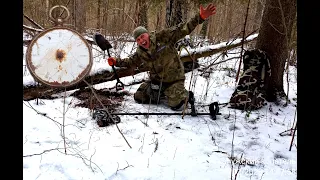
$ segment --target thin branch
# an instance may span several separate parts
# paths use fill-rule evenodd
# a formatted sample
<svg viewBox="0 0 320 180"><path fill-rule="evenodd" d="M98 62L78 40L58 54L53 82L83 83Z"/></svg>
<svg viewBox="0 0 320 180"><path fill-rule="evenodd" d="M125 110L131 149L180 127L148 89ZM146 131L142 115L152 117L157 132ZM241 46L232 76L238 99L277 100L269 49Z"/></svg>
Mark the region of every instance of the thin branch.
<svg viewBox="0 0 320 180"><path fill-rule="evenodd" d="M229 153L223 151L217 150L212 152L220 153L227 154Z"/></svg>
<svg viewBox="0 0 320 180"><path fill-rule="evenodd" d="M175 159L175 155L177 150L177 147L176 147L173 158L173 161Z"/></svg>
<svg viewBox="0 0 320 180"><path fill-rule="evenodd" d="M238 59L240 57L233 57L231 58L227 58L229 59L222 60L218 62L210 64L210 65L205 68L204 69L202 73L199 75L204 75L202 74L206 73L206 70L215 65L216 65L229 61L234 59Z"/></svg>
<svg viewBox="0 0 320 180"><path fill-rule="evenodd" d="M297 128L297 125L295 125L294 131L292 137L289 150L290 152L293 144L293 142Z"/></svg>
<svg viewBox="0 0 320 180"><path fill-rule="evenodd" d="M240 170L241 163L240 164L239 162L238 167L237 172L236 172L234 180L236 180L239 172ZM241 161L243 154L242 152L240 159L240 162L241 162Z"/></svg>
<svg viewBox="0 0 320 180"><path fill-rule="evenodd" d="M127 166L121 169L118 169L117 167L116 175L118 171L127 169L129 167L135 167L132 165L128 165L130 164L126 161L127 162ZM119 168L119 164L118 162L118 166Z"/></svg>
<svg viewBox="0 0 320 180"><path fill-rule="evenodd" d="M246 28L247 20L249 12L250 2L250 0L248 2L246 15L245 18L244 26L243 31L243 37L241 43L242 41L241 46L240 61L238 69L236 76L236 78L235 82L236 84L238 80L241 67L242 57L244 43Z"/></svg>
<svg viewBox="0 0 320 180"><path fill-rule="evenodd" d="M91 167L89 168L93 171L91 172L95 172L91 165L92 164L94 164L101 172L102 174L103 172L99 166L95 163L85 157L79 154L82 152L77 151L79 152L75 152L78 154L72 154L69 152L70 153L66 155L68 155L75 156L73 157L81 158L83 162L86 166ZM91 163L89 165L85 162L88 161ZM60 153L64 154L63 152L59 151ZM63 149L65 148L61 148L59 149ZM69 151L71 150L70 148Z"/></svg>
<svg viewBox="0 0 320 180"><path fill-rule="evenodd" d="M158 138L156 138L155 144L155 148L154 152L156 152L158 148Z"/></svg>
<svg viewBox="0 0 320 180"><path fill-rule="evenodd" d="M211 137L212 142L213 140L214 145L218 146L217 145L215 141L215 138L214 138L209 126L208 122L207 124Z"/></svg>
<svg viewBox="0 0 320 180"><path fill-rule="evenodd" d="M33 157L31 156L41 155L47 152L49 152L54 150L65 149L63 148L56 148L52 149L44 150L43 152L34 154L26 155L22 156L25 157Z"/></svg>
<svg viewBox="0 0 320 180"><path fill-rule="evenodd" d="M42 113L37 110L31 105L29 101L26 102L29 104L29 106L25 104L25 102L23 102L26 106L34 110L36 113L41 115L53 121L61 126L62 126L62 124L49 117L48 117L46 113Z"/></svg>
<svg viewBox="0 0 320 180"><path fill-rule="evenodd" d="M66 111L65 110L65 106L66 100L65 102L66 96L66 88L65 91L63 101L63 114L62 112L63 116L63 120L62 133L62 137L64 142L65 154L67 154L66 150L66 146L65 133L65 117Z"/></svg>
<svg viewBox="0 0 320 180"><path fill-rule="evenodd" d="M38 28L40 29L44 29L44 28L33 20L29 17L27 15L23 14L24 17L34 25Z"/></svg>

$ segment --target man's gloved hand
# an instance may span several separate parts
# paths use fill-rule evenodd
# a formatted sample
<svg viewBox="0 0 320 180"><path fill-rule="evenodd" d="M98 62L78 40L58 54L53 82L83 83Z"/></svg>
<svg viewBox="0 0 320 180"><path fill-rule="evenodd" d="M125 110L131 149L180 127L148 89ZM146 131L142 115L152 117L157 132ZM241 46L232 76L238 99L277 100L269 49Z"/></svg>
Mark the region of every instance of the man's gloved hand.
<svg viewBox="0 0 320 180"><path fill-rule="evenodd" d="M110 57L106 60L108 60L108 64L111 66L115 65L116 63L116 59L112 57Z"/></svg>
<svg viewBox="0 0 320 180"><path fill-rule="evenodd" d="M211 3L205 8L203 8L201 4L200 7L200 17L204 20L208 18L210 16L216 13L216 7Z"/></svg>

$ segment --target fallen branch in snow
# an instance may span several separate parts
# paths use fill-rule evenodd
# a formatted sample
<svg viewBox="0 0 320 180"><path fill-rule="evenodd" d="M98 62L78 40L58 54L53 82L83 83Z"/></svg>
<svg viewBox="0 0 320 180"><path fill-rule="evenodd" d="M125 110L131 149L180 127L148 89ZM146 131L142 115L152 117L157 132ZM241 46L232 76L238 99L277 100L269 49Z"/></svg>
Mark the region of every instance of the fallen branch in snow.
<svg viewBox="0 0 320 180"><path fill-rule="evenodd" d="M218 151L212 151L218 153L229 154L227 152L216 150Z"/></svg>
<svg viewBox="0 0 320 180"><path fill-rule="evenodd" d="M38 28L34 28L26 25L23 25L23 29L26 31L34 33L33 34L33 36L42 32L43 30L44 32L44 28L38 24L33 21L33 20L28 17L29 16L24 15L25 17L26 18L33 24ZM22 44L27 46L31 43L32 39L24 39ZM90 38L84 37L87 41L88 43L92 45L93 43L94 45L94 41Z"/></svg>
<svg viewBox="0 0 320 180"><path fill-rule="evenodd" d="M177 151L177 147L176 147L173 158L173 161L175 159L176 151Z"/></svg>
<svg viewBox="0 0 320 180"><path fill-rule="evenodd" d="M49 97L53 94L60 93L58 92L63 92L64 88L53 88L45 85L41 85L37 86L36 83L29 82L23 84L23 100L27 100L26 101L38 98L42 98ZM194 58L195 60L199 58L210 56L220 52L226 51L237 47L241 45L241 42L233 44L222 46L215 48L211 48L204 51L196 51L197 49L193 52L190 51L190 55L181 55L181 60L185 63L192 62ZM114 73L106 69L101 71L93 73L85 78L84 80L91 83L92 85L97 84L103 83L109 81L115 80ZM135 75L147 71L143 68L137 69L133 67L131 68L121 68L117 69L117 73L119 78L124 77ZM66 88L67 91L79 88L87 87L86 83L82 81L75 85ZM245 43L251 42L256 39L255 37L244 42ZM185 71L187 72L191 71L191 68L189 71Z"/></svg>
<svg viewBox="0 0 320 180"><path fill-rule="evenodd" d="M295 125L295 126L292 137L289 150L290 152L293 144L293 142L297 128L297 125Z"/></svg>
<svg viewBox="0 0 320 180"><path fill-rule="evenodd" d="M242 163L242 158L243 154L242 152L240 159L238 160L237 161L236 157L231 157L229 158L231 162L231 180L236 180L239 172L240 170L240 166L245 164ZM233 178L234 163L235 165L238 161L238 167L236 172Z"/></svg>
<svg viewBox="0 0 320 180"><path fill-rule="evenodd" d="M65 131L65 116L66 112L65 110L65 106L66 100L65 102L66 96L66 92L64 93L63 104L63 120L62 131L61 131L64 144L65 155L66 154L67 154L66 142Z"/></svg>
<svg viewBox="0 0 320 180"><path fill-rule="evenodd" d="M56 148L52 149L44 150L43 152L34 154L26 155L22 156L25 157L33 157L31 156L41 155L47 152L49 152L54 150L65 149L63 148Z"/></svg>
<svg viewBox="0 0 320 180"><path fill-rule="evenodd" d="M44 29L44 28L33 20L29 17L27 15L23 14L24 17L30 22L38 28L42 30Z"/></svg>
<svg viewBox="0 0 320 180"><path fill-rule="evenodd" d="M207 70L211 67L225 62L235 59L240 58L238 57L231 57L233 58L229 58L218 62L215 62L206 67L206 68L200 70L203 71L200 75L200 76L204 74L205 72L206 74L206 70Z"/></svg>
<svg viewBox="0 0 320 180"><path fill-rule="evenodd" d="M284 131L278 134L281 136L292 136L294 129L292 128L289 129Z"/></svg>
<svg viewBox="0 0 320 180"><path fill-rule="evenodd" d="M154 152L156 152L158 148L158 138L156 138L155 144L155 148Z"/></svg>
<svg viewBox="0 0 320 180"><path fill-rule="evenodd" d="M216 141L215 143L215 138L214 137L209 126L209 123L207 123L207 127L208 127L210 133L211 139L215 146L217 146Z"/></svg>
<svg viewBox="0 0 320 180"><path fill-rule="evenodd" d="M80 154L82 152L80 151L79 151L74 154L68 153L70 154L65 154L62 152L58 150L59 152L65 155L69 155L73 156L77 158L81 158L83 162L86 166L91 167L89 168L93 171L91 172L95 172L95 171L92 166L91 164L93 164L99 169L102 174L103 172L99 166L95 163L91 161L92 157L92 156L95 154L91 155L90 159L87 158ZM87 164L86 161L89 161L90 164ZM65 148L61 148L59 149L63 149ZM71 148L74 150L76 149Z"/></svg>

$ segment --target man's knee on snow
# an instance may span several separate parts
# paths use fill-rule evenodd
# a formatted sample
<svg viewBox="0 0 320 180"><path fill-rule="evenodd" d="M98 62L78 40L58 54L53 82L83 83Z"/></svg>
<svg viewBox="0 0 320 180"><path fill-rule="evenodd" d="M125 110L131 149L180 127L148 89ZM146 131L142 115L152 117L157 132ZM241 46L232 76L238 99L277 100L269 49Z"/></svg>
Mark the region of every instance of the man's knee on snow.
<svg viewBox="0 0 320 180"><path fill-rule="evenodd" d="M151 88L151 84L146 82L140 85L140 86L134 95L134 100L139 103L140 103L149 104L147 103L157 104L158 101L159 103L161 93L157 90Z"/></svg>
<svg viewBox="0 0 320 180"><path fill-rule="evenodd" d="M150 101L150 99L148 95L140 91L136 91L134 94L134 100L139 103L146 104L148 104Z"/></svg>
<svg viewBox="0 0 320 180"><path fill-rule="evenodd" d="M148 84L146 83L142 83L135 93L134 94L134 100L139 103L143 103L146 104L150 102L150 98L147 93Z"/></svg>
<svg viewBox="0 0 320 180"><path fill-rule="evenodd" d="M166 92L164 92L168 99L168 105L171 107L176 107L178 105L188 97L188 92L185 88L184 85L184 81L182 81L173 84L164 91Z"/></svg>

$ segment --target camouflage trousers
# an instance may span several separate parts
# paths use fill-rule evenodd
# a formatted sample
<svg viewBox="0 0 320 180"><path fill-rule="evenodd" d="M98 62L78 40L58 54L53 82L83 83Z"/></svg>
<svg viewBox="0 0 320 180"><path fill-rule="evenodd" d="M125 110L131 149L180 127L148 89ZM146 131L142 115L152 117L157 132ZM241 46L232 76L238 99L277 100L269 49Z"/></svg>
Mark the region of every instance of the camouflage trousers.
<svg viewBox="0 0 320 180"><path fill-rule="evenodd" d="M167 98L168 102L168 106L173 107L177 106L181 101L186 99L188 96L188 91L185 89L184 84L184 80L182 80L169 84L165 83L159 84L153 84L150 82L146 82L142 83L135 93L134 96L135 101L136 101L140 103L148 104L149 103L158 104L161 98Z"/></svg>

